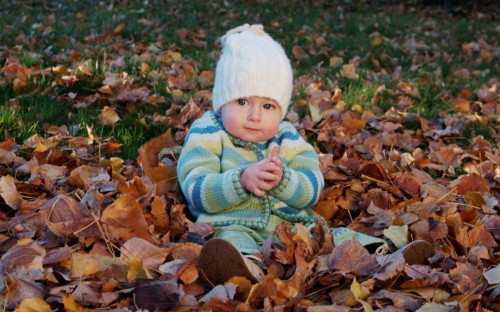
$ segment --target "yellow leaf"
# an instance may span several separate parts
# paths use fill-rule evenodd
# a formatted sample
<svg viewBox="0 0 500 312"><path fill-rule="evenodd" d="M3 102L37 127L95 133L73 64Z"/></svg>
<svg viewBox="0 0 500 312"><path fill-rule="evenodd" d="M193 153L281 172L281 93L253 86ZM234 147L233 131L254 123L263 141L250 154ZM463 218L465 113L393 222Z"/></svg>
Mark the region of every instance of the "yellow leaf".
<svg viewBox="0 0 500 312"><path fill-rule="evenodd" d="M173 61L176 62L180 62L182 60L182 56L181 53L177 52L169 51L170 52L169 54Z"/></svg>
<svg viewBox="0 0 500 312"><path fill-rule="evenodd" d="M370 293L370 291L366 288L361 285L357 282L356 278L355 277L351 285L351 289L350 289L356 299L360 299L362 300L368 297Z"/></svg>
<svg viewBox="0 0 500 312"><path fill-rule="evenodd" d="M251 292L252 286L251 282L246 278L238 276L233 276L235 277L231 277L226 283L231 283L236 285L241 293L245 294L245 296Z"/></svg>
<svg viewBox="0 0 500 312"><path fill-rule="evenodd" d="M128 261L128 269L127 278L129 282L132 282L139 278L152 278L152 277L144 268L141 259L131 258L130 257Z"/></svg>
<svg viewBox="0 0 500 312"><path fill-rule="evenodd" d="M477 208L479 208L484 205L486 205L486 202L482 195L478 192L470 192L463 195L464 199L468 202L468 204L473 206Z"/></svg>
<svg viewBox="0 0 500 312"><path fill-rule="evenodd" d="M356 299L358 302L362 304L364 311L365 312L373 312L373 308L365 301L364 300Z"/></svg>
<svg viewBox="0 0 500 312"><path fill-rule="evenodd" d="M251 288L248 296L246 302L247 305L250 305L254 296L258 296L258 295L263 287L263 285L262 283L258 283L252 286L254 287Z"/></svg>
<svg viewBox="0 0 500 312"><path fill-rule="evenodd" d="M68 295L64 295L62 299L63 299L63 302L65 310L69 312L83 312L86 310L85 309L76 303L74 297L70 294Z"/></svg>
<svg viewBox="0 0 500 312"><path fill-rule="evenodd" d="M14 311L15 312L51 312L52 310L48 304L42 299L37 297L33 297L31 298L27 298L23 300L20 304Z"/></svg>
<svg viewBox="0 0 500 312"><path fill-rule="evenodd" d="M98 261L92 256L88 254L74 253L72 256L72 263L71 278L77 278L97 273L100 271L100 267Z"/></svg>

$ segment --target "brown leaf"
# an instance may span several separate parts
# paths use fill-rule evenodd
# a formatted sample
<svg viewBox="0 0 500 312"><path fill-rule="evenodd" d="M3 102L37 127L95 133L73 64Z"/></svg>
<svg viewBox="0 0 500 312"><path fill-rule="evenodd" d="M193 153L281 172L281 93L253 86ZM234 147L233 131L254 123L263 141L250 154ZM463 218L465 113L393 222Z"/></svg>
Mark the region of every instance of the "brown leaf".
<svg viewBox="0 0 500 312"><path fill-rule="evenodd" d="M446 224L442 222L436 220L432 218L423 219L411 225L410 228L413 234L415 240L421 239L430 242L436 241L440 239L444 239L448 233L448 228Z"/></svg>
<svg viewBox="0 0 500 312"><path fill-rule="evenodd" d="M412 197L419 196L420 192L420 187L422 183L414 177L410 175L405 173L400 172L395 175L394 182L396 186L397 186L407 194Z"/></svg>
<svg viewBox="0 0 500 312"><path fill-rule="evenodd" d="M371 295L368 301L370 303L375 300L388 299L392 301L394 305L394 311L415 311L419 309L422 304L420 301L410 296L400 292L396 292L383 289Z"/></svg>
<svg viewBox="0 0 500 312"><path fill-rule="evenodd" d="M7 165L11 164L16 158L16 154L3 148L0 148L0 164Z"/></svg>
<svg viewBox="0 0 500 312"><path fill-rule="evenodd" d="M359 79L359 75L356 72L356 68L354 64L344 64L342 67L341 74L342 76L347 78L350 79L355 80Z"/></svg>
<svg viewBox="0 0 500 312"><path fill-rule="evenodd" d="M92 166L86 165L82 165L72 170L68 179L68 183L81 189L88 189L92 183L92 179L97 176L99 172L99 168Z"/></svg>
<svg viewBox="0 0 500 312"><path fill-rule="evenodd" d="M292 53L296 59L301 60L307 59L309 56L302 47L296 45L292 47Z"/></svg>
<svg viewBox="0 0 500 312"><path fill-rule="evenodd" d="M198 105L192 99L182 107L181 111L172 119L172 122L175 127L179 129L184 129L188 122L197 118L201 115L202 111Z"/></svg>
<svg viewBox="0 0 500 312"><path fill-rule="evenodd" d="M41 215L52 232L57 235L73 235L76 231L76 233L88 226L94 221L91 217L88 210L79 202L77 202L74 198L67 195L58 195L41 205L39 208Z"/></svg>
<svg viewBox="0 0 500 312"><path fill-rule="evenodd" d="M110 107L106 106L105 106L101 112L98 117L101 123L106 126L111 126L118 122L120 118L114 109Z"/></svg>
<svg viewBox="0 0 500 312"><path fill-rule="evenodd" d="M180 294L179 286L175 280L163 281L141 281L136 282L135 293L136 293L135 302L138 308L151 311L167 311L175 307L179 304Z"/></svg>
<svg viewBox="0 0 500 312"><path fill-rule="evenodd" d="M102 292L101 287L102 283L93 281L81 281L75 285L69 285L52 288L50 293L54 295L63 296L67 296L68 293L70 293L76 303L87 306L91 305L99 307L107 307L120 296L115 292ZM68 307L74 307L70 299L64 303L68 303Z"/></svg>
<svg viewBox="0 0 500 312"><path fill-rule="evenodd" d="M16 273L15 275L24 276L31 276L32 279L41 279L40 275L43 271L42 260L46 253L45 249L29 239L25 239L18 241L17 245L10 248L2 257L2 265L0 268L1 275L5 276Z"/></svg>
<svg viewBox="0 0 500 312"><path fill-rule="evenodd" d="M464 176L459 179L461 181L457 186L457 191L456 189L457 194L462 195L471 192L475 192L486 193L490 191L490 189L487 182L486 182L484 178L474 173L470 175Z"/></svg>
<svg viewBox="0 0 500 312"><path fill-rule="evenodd" d="M347 240L343 242L338 246L337 245L330 256L329 264L332 269L336 269L345 274L351 273L356 276L368 275L372 274L375 269L378 265L375 256L371 254L353 237L351 240Z"/></svg>
<svg viewBox="0 0 500 312"><path fill-rule="evenodd" d="M476 225L467 233L467 229L463 226L457 234L457 240L466 248L470 248L474 246L484 246L488 248L493 248L498 246L492 234L485 228L484 224L481 223Z"/></svg>
<svg viewBox="0 0 500 312"><path fill-rule="evenodd" d="M140 166L144 169L147 169L158 166L159 158L159 153L166 147L173 147L177 145L171 134L171 129L168 129L165 133L159 136L154 138L147 142L142 145L139 150L139 155L137 161Z"/></svg>
<svg viewBox="0 0 500 312"><path fill-rule="evenodd" d="M44 298L46 292L46 288L40 283L32 281L12 275L8 275L5 279L5 289L9 296L5 299L6 303L17 305L24 300L30 298Z"/></svg>
<svg viewBox="0 0 500 312"><path fill-rule="evenodd" d="M475 267L469 263L465 263L457 262L455 269L450 270L449 275L452 280L457 284L457 289L462 293L468 293L476 289L480 284L484 282L484 278L482 275L482 271Z"/></svg>
<svg viewBox="0 0 500 312"><path fill-rule="evenodd" d="M167 206L167 204L163 198L159 196L155 196L151 205L151 213L153 222L157 231L162 233L166 233L169 227L170 221Z"/></svg>
<svg viewBox="0 0 500 312"><path fill-rule="evenodd" d="M177 178L176 167L160 166L162 167L152 167L145 170L145 174L154 182L156 187L155 194L160 196L168 192L176 190L177 184Z"/></svg>
<svg viewBox="0 0 500 312"><path fill-rule="evenodd" d="M282 243L282 248L275 250L277 260L284 264L294 264L295 242L293 239L293 235L291 231L290 224L283 222L276 227L273 233L278 236L278 237Z"/></svg>
<svg viewBox="0 0 500 312"><path fill-rule="evenodd" d="M176 244L171 250L171 254L174 259L184 259L190 261L198 258L202 248L200 245L188 242L189 243Z"/></svg>
<svg viewBox="0 0 500 312"><path fill-rule="evenodd" d="M148 225L145 218L143 207L139 204L134 196L126 194L123 194L112 204L105 209L102 214L101 220L106 226L110 235L110 239L115 242L126 241L134 237L139 237L151 242L155 241L148 230Z"/></svg>
<svg viewBox="0 0 500 312"><path fill-rule="evenodd" d="M193 283L198 279L199 275L198 269L192 261L190 261L187 266L183 269L182 274L180 274L179 279L186 285L192 284Z"/></svg>
<svg viewBox="0 0 500 312"><path fill-rule="evenodd" d="M150 270L155 270L164 262L170 251L170 249L166 248L162 248L152 244L152 243L141 238L133 237L122 245L120 249L121 253L120 258L125 264L129 258L133 258L141 261L145 269Z"/></svg>
<svg viewBox="0 0 500 312"><path fill-rule="evenodd" d="M123 23L122 23L118 25L117 25L113 31L113 32L115 35L121 33L126 27L127 26Z"/></svg>
<svg viewBox="0 0 500 312"><path fill-rule="evenodd" d="M295 273L291 279L283 281L277 278L266 277L259 288L254 292L251 291L249 298L247 300L251 307L256 307L264 298L268 297L274 304L278 306L287 304L292 305L299 302L304 294L305 289L304 280L304 276L299 273Z"/></svg>
<svg viewBox="0 0 500 312"><path fill-rule="evenodd" d="M405 264L405 260L401 252L388 255L377 258L378 264L379 262L380 267L374 275L374 278L380 280L385 281L390 279L394 277L403 271Z"/></svg>
<svg viewBox="0 0 500 312"><path fill-rule="evenodd" d="M360 176L366 176L374 180L378 181L385 182L390 180L383 166L379 163L368 161L370 162L365 162L362 166L359 171Z"/></svg>
<svg viewBox="0 0 500 312"><path fill-rule="evenodd" d="M0 195L8 206L12 209L17 210L21 207L23 200L21 196L18 192L15 185L16 179L9 175L0 177Z"/></svg>
<svg viewBox="0 0 500 312"><path fill-rule="evenodd" d="M136 176L135 175L133 179L132 179L118 184L118 190L120 193L132 195L136 197L140 197L148 193L149 187L146 183L141 177Z"/></svg>

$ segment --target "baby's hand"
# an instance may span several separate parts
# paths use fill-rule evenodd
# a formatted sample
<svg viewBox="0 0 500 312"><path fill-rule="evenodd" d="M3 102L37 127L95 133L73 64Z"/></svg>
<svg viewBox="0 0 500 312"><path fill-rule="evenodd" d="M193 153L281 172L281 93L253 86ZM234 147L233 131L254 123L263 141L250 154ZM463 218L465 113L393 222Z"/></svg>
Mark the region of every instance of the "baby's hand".
<svg viewBox="0 0 500 312"><path fill-rule="evenodd" d="M274 187L281 181L283 173L283 164L279 156L279 146L275 146L272 150L270 159L271 161L275 166L275 167L272 172L277 175L278 179L275 182L273 186Z"/></svg>
<svg viewBox="0 0 500 312"><path fill-rule="evenodd" d="M259 197L264 196L266 191L270 190L280 183L283 173L282 167L283 165L281 160L279 157L279 146L275 146L270 157L250 166L243 171L241 175L242 183L245 189Z"/></svg>
<svg viewBox="0 0 500 312"><path fill-rule="evenodd" d="M271 190L274 186L278 184L281 179L281 175L277 174L277 173L282 170L278 170L276 164L275 165L271 159L265 159L261 161L248 167L241 173L241 177L242 183L245 189L259 197L264 196L266 191Z"/></svg>

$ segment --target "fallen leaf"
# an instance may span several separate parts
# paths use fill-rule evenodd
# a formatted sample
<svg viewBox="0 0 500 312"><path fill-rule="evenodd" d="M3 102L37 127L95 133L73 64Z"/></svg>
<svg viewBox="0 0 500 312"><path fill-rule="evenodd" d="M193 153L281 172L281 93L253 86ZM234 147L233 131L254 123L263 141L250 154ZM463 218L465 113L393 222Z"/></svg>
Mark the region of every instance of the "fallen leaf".
<svg viewBox="0 0 500 312"><path fill-rule="evenodd" d="M112 241L117 242L124 242L134 237L138 237L146 240L150 242L154 241L148 229L148 226L144 214L144 209L137 201L135 197L127 194L123 194L113 203L103 211L101 219L102 223L108 228L108 232Z"/></svg>
<svg viewBox="0 0 500 312"><path fill-rule="evenodd" d="M12 209L16 210L21 207L23 201L21 195L17 191L15 183L16 179L9 175L0 177L0 195L8 206Z"/></svg>
<svg viewBox="0 0 500 312"><path fill-rule="evenodd" d="M292 47L292 53L296 59L301 60L307 59L309 56L302 47L296 45Z"/></svg>
<svg viewBox="0 0 500 312"><path fill-rule="evenodd" d="M14 311L15 312L51 312L52 310L49 304L46 303L42 298L32 297L33 298L28 298L24 299Z"/></svg>
<svg viewBox="0 0 500 312"><path fill-rule="evenodd" d="M500 283L500 265L495 266L497 267L492 268L487 271L483 273L483 275L486 279L487 280L489 285L494 285Z"/></svg>
<svg viewBox="0 0 500 312"><path fill-rule="evenodd" d="M101 112L98 117L101 123L106 126L111 126L117 123L120 119L120 118L114 109L110 107L106 106L105 106Z"/></svg>
<svg viewBox="0 0 500 312"><path fill-rule="evenodd" d="M350 79L355 80L359 79L359 75L356 72L356 67L352 64L344 64L342 67L341 74L342 76L347 78Z"/></svg>
<svg viewBox="0 0 500 312"><path fill-rule="evenodd" d="M344 274L351 273L356 276L369 275L373 273L377 266L375 256L371 254L353 237L352 239L344 241L340 245L335 247L330 257L329 262L331 268L338 270Z"/></svg>

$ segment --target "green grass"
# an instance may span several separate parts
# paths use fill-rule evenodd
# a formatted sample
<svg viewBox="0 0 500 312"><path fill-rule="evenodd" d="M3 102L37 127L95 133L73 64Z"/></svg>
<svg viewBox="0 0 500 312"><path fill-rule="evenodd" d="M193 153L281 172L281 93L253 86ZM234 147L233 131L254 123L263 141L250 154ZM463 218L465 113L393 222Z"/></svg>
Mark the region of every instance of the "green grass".
<svg viewBox="0 0 500 312"><path fill-rule="evenodd" d="M21 142L35 133L48 137L44 130L49 125L78 126L81 130L75 135L86 135L86 125L93 127L96 134L103 137L113 137L123 145L121 156L132 160L136 157L138 147L151 138L165 131L164 127L154 126L147 117L145 126L137 126L137 120L143 116L150 116L155 112L163 114L173 101L164 78L154 79L140 76L141 61L137 58L154 45L158 51L151 50L150 70L166 71L154 58L159 52L171 49L180 52L183 58L194 62L196 74L204 70L213 70L219 51L215 40L229 29L244 22L264 24L268 32L282 44L292 61L296 77L306 75L341 88L348 107L358 103L369 110L377 89L384 84L388 91L378 94L377 109L384 112L394 106L397 96L389 91L395 90L399 81L390 78L396 67L401 66L401 80L411 83L418 83L419 97L412 97L413 106L409 110L426 118L432 118L453 108L450 99L462 89L478 90L484 83L499 77L498 55L487 61L477 62L478 52L468 57L462 46L482 40L493 46L496 42L498 21L452 18L445 14L422 15L420 6L413 11L401 12L363 2L359 5L345 1L309 3L298 1L160 1L128 1L126 6L116 2L113 6L106 2L68 0L55 2L39 1L24 2L2 0L0 4L0 47L20 49L17 57L23 66L45 68L60 65L75 69L77 65L90 60L93 77L69 85L59 84L43 96L40 91L56 83L53 77L38 76L24 92L15 94L9 82L0 85L0 126ZM134 77L136 83L148 87L153 95L165 97L168 102L157 107L145 106L125 115L125 106L116 106L122 120L113 128L100 125L97 116L106 103L96 103L85 109L77 110L59 97L70 92L83 96L96 94L106 73L105 61L124 56L126 67L111 69L117 73L125 72ZM331 56L341 56L345 64L356 57L360 58L359 73L362 79L355 81L339 76L340 67L330 67L329 60ZM456 79L452 74L463 68L481 71L485 75L471 75L469 80ZM183 42L177 34L178 29L185 29L195 34L202 28L207 37L195 39L190 35ZM420 47L413 53L403 49L404 43L412 38L428 47ZM21 111L12 112L2 104L17 96L21 105ZM298 61L291 52L295 45L303 47L310 56ZM194 88L183 90L185 96L179 105L185 104L200 87L197 83ZM381 35L382 43L377 46L372 46L375 31ZM303 89L293 96L295 100L308 98ZM415 60L420 60L421 67L413 72L409 70ZM7 54L0 53L0 63L7 63ZM121 23L126 27L117 35L114 31ZM324 37L325 43L319 46L315 43L318 37ZM488 132L475 128L469 134ZM379 62L379 69L372 64L374 60ZM299 109L301 116L308 112ZM427 82L418 82L423 76ZM377 73L376 77L365 73Z"/></svg>

